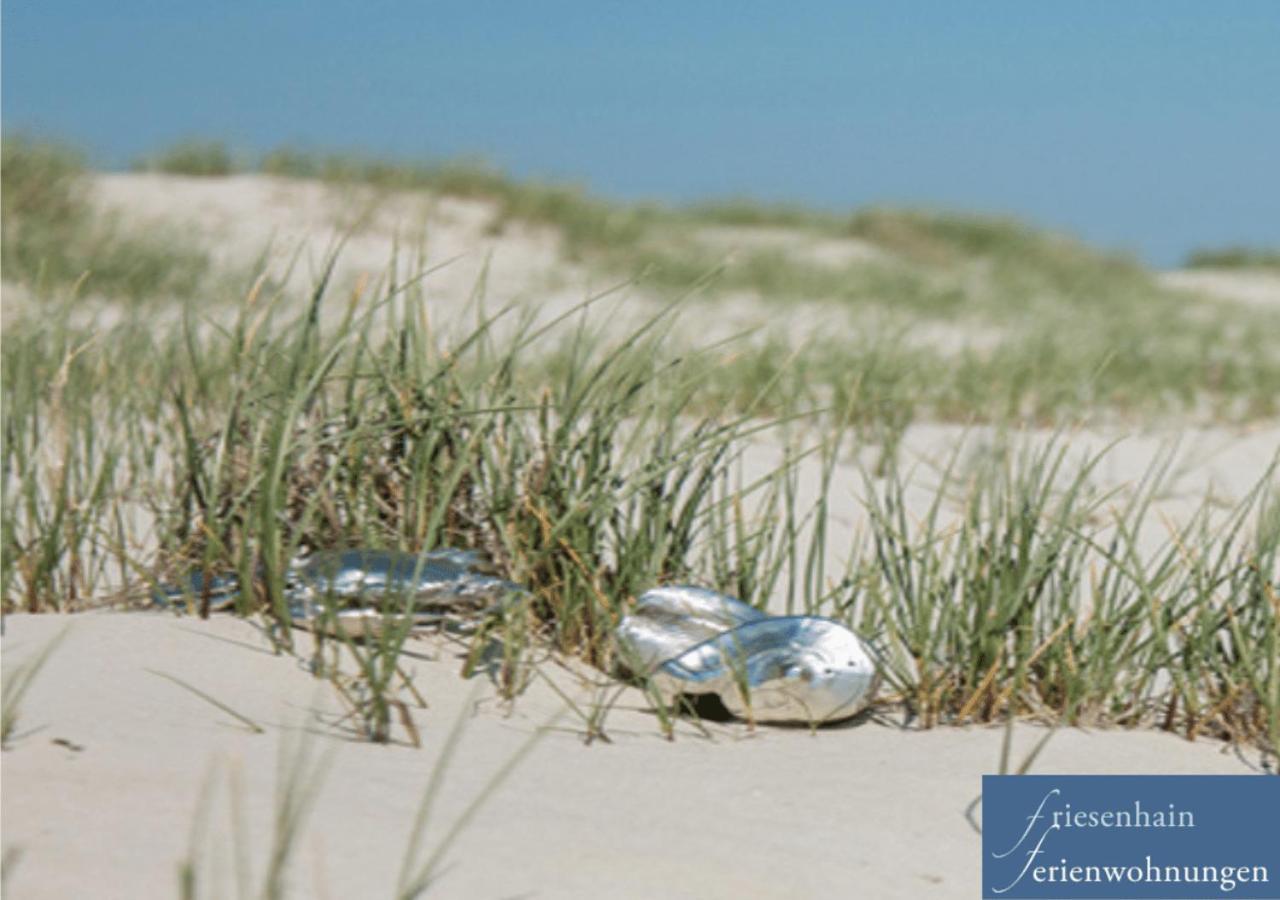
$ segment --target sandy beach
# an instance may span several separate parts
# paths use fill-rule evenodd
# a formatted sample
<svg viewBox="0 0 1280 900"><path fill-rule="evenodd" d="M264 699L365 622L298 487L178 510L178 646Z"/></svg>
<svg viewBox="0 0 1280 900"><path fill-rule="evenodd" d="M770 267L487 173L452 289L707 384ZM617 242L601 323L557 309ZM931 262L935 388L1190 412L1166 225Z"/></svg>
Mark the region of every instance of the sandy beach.
<svg viewBox="0 0 1280 900"><path fill-rule="evenodd" d="M66 628L70 630L25 699L17 737L4 755L3 843L21 854L10 866L6 894L24 898L177 896L179 864L192 853L192 831L208 784L207 830L196 851L208 896L230 896L236 880L232 854L237 826L257 885L269 852L281 747L302 740L324 765L289 875L292 897L391 896L418 805L444 738L473 689L458 677L461 662L456 645L417 641L409 667L430 708L412 710L424 746L369 744L342 730L334 692L289 657L274 656L259 629L244 620L99 613L72 617L10 615L4 636L6 666L20 661ZM870 896L889 898L974 896L978 889L980 837L965 816L985 774L998 771L1002 728L905 729L895 716L826 729L747 728L741 723L709 724L707 735L684 723L673 743L662 739L639 691L626 690L605 722L610 742L585 745L572 713L563 716L487 803L448 854L439 896L580 898ZM1191 743L1166 733L1064 730L1054 734L1033 766L1038 773L1249 773L1258 758L1208 739ZM427 851L524 740L565 705L540 679L508 710L481 675L461 745L425 836ZM263 727L262 735L155 672L177 676ZM579 703L590 695L567 670L548 662L543 670ZM1035 726L1017 725L1012 759L1019 763L1044 732ZM231 816L232 784L239 786L240 827Z"/></svg>

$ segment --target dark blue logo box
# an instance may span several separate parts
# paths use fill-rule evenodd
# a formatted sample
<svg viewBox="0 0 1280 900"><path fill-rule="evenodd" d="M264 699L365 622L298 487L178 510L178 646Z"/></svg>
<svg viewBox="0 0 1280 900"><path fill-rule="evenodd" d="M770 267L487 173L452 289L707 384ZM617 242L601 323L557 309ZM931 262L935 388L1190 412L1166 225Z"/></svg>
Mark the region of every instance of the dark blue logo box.
<svg viewBox="0 0 1280 900"><path fill-rule="evenodd" d="M1280 776L983 776L982 897L993 898L1280 898Z"/></svg>

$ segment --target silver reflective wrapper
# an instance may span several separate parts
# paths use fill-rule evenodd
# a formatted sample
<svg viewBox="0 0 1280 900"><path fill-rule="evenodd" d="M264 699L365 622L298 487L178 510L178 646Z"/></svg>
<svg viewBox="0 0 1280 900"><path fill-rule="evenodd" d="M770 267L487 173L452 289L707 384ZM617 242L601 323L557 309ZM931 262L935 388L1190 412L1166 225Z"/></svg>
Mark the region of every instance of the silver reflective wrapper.
<svg viewBox="0 0 1280 900"><path fill-rule="evenodd" d="M766 618L764 613L738 600L704 588L688 586L666 586L649 590L639 598L631 615L624 618L616 632L624 663L636 674L647 674L659 664L680 654L694 645L738 626Z"/></svg>
<svg viewBox="0 0 1280 900"><path fill-rule="evenodd" d="M446 625L466 629L514 597L528 593L521 587L486 573L481 556L474 551L445 548L419 554L387 550L355 549L319 552L288 568L285 595L293 623L312 628L332 623L332 630L356 636L377 635L387 623L403 623L407 618L413 626ZM176 584L161 585L153 594L153 603L171 608L209 598L211 610L233 609L242 587L237 575L226 573L206 576L195 570Z"/></svg>
<svg viewBox="0 0 1280 900"><path fill-rule="evenodd" d="M636 672L647 675L666 704L681 694L716 694L733 715L759 722L821 723L850 717L863 710L873 697L877 679L876 667L860 639L847 627L828 619L812 616L771 617L739 601L703 589L663 588L642 595L633 612L621 622L616 632L621 658Z"/></svg>
<svg viewBox="0 0 1280 900"><path fill-rule="evenodd" d="M333 620L337 629L357 636L379 631L387 614L403 608L415 626L437 624L451 619L474 620L498 608L504 599L525 591L513 583L476 571L480 564L479 556L471 551L445 549L422 554L377 550L355 549L319 552L291 571L289 591L290 611L295 621L315 623L323 619L326 604L333 604Z"/></svg>

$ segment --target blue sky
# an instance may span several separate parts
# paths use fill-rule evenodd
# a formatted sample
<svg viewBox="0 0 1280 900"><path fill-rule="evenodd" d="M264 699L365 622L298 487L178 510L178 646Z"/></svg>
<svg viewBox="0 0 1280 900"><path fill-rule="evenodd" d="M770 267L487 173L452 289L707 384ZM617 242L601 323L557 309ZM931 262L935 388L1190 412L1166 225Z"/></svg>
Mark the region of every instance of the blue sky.
<svg viewBox="0 0 1280 900"><path fill-rule="evenodd" d="M416 158L479 154L518 174L574 180L606 195L684 200L736 194L843 209L872 203L924 205L1009 213L1168 265L1193 246L1234 242L1280 246L1280 2L1260 2L899 2L487 2L88 0L9 0L3 19L3 127L70 139L111 167L186 136L218 136L248 154L287 143Z"/></svg>

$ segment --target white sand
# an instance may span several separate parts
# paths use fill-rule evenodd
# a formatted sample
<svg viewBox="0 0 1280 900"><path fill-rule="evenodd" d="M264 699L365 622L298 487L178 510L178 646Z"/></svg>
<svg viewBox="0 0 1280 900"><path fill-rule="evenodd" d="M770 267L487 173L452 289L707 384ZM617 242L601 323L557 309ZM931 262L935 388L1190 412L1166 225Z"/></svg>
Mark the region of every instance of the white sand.
<svg viewBox="0 0 1280 900"><path fill-rule="evenodd" d="M333 754L289 872L292 897L390 897L416 809L443 740L468 692L455 649L424 642L419 649L441 653L438 662L412 661L411 669L431 708L414 712L425 746L378 746L356 740L332 724L333 692L288 657L273 656L253 624L228 618L203 621L145 614L90 614L71 618L10 616L3 641L6 668L19 662L69 624L73 627L23 702L18 737L3 755L3 842L22 852L8 882L14 898L176 897L178 863L187 856L202 784L214 772L207 850L202 857L205 897L234 894L228 773L239 772L254 891L261 883L271 837L274 787L281 741L305 731L319 755ZM544 739L487 804L450 853L439 897L972 897L978 892L980 838L964 818L984 774L997 771L1002 731L981 728L908 731L876 721L818 732L713 724L710 740L684 724L675 743L666 743L638 693L628 690L606 721L612 744L584 745L572 715ZM1032 770L1043 773L1244 773L1246 761L1211 740L1190 743L1164 733L1061 731L1053 737ZM562 705L551 691L537 681L507 717L486 684L427 834L428 849L530 732ZM176 675L264 726L266 734L253 734L223 712L147 669ZM1042 732L1019 725L1013 759L1020 760ZM581 696L566 672L548 664L558 683Z"/></svg>
<svg viewBox="0 0 1280 900"><path fill-rule="evenodd" d="M1164 286L1224 300L1273 309L1280 308L1280 274L1272 271L1256 270L1214 269L1199 269L1178 270L1161 273L1159 280Z"/></svg>
<svg viewBox="0 0 1280 900"><path fill-rule="evenodd" d="M499 209L489 201L440 196L423 190L383 195L361 187L340 188L319 182L249 174L214 179L157 174L120 173L93 175L89 185L98 208L128 224L161 226L208 249L219 267L248 270L256 268L266 247L269 273L278 278L289 272L288 284L301 295L312 286L339 243L334 282L321 316L337 322L346 312L350 291L362 283L367 290L387 273L389 261L397 255L400 279L440 265L426 283L426 310L432 322L468 327L480 285L490 314L511 303L543 323L576 307L587 297L621 286L621 290L593 308L593 321L616 338L628 336L672 299L590 271L566 259L557 230L550 227L509 222L495 229ZM680 334L697 334L700 343L712 343L755 329L800 341L814 335L879 331L886 323L863 316L856 321L847 305L796 300L781 317L778 304L746 292L714 299L696 297L682 307ZM820 266L844 266L856 261L887 258L883 251L853 239L833 240L809 232L774 228L712 228L701 229L696 238L729 266L744 252L769 249ZM953 327L946 329L917 329L916 342L951 350L995 340L989 333L972 336ZM5 285L6 310L30 306L22 286ZM233 313L228 307L204 311L214 317ZM495 330L515 326L516 315Z"/></svg>
<svg viewBox="0 0 1280 900"><path fill-rule="evenodd" d="M93 176L94 198L102 208L119 213L127 222L160 224L194 236L224 265L253 265L268 246L271 272L279 275L297 255L291 284L308 289L341 241L336 277L340 288L383 275L398 248L404 269L411 272L417 252L426 252L430 265L461 257L432 278L432 287L446 297L468 297L486 263L490 285L499 294L517 294L542 288L551 269L562 269L557 236L548 229L509 227L499 236L487 232L496 211L490 203L414 192L388 197L358 188L339 190L321 183L246 174L214 179L154 174L110 174Z"/></svg>

